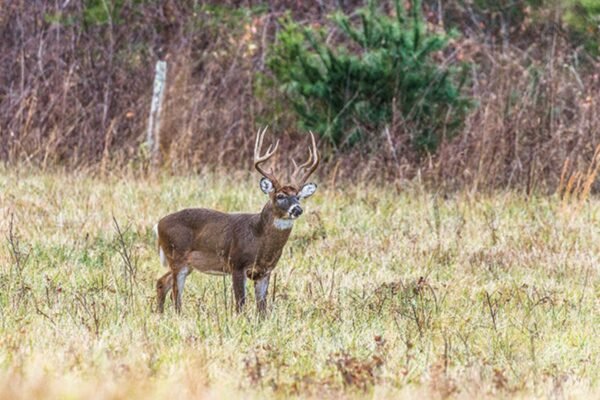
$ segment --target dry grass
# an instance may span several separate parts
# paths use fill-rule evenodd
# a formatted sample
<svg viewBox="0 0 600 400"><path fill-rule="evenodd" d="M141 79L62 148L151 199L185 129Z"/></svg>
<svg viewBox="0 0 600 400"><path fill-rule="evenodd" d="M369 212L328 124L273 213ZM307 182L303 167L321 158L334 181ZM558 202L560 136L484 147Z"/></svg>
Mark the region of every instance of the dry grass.
<svg viewBox="0 0 600 400"><path fill-rule="evenodd" d="M599 392L600 361L600 282L598 271L600 204L594 197L583 204L580 212L564 214L560 197L528 197L510 193L472 196L461 192L444 199L415 186L403 192L361 184L332 190L325 187L309 201L307 214L297 224L277 270L277 283L271 312L264 322L257 321L252 298L244 315L232 313L231 280L195 274L187 281L183 315L175 316L171 306L163 317L154 313L154 280L163 273L154 248L151 227L161 215L188 206L204 206L227 210L258 210L264 201L254 175L153 178L113 177L98 179L82 174L39 174L4 170L0 175L0 314L0 398L114 398L182 396L206 398L243 397L449 397L458 398L525 397L587 398Z"/></svg>
<svg viewBox="0 0 600 400"><path fill-rule="evenodd" d="M142 143L145 138L155 63L159 58L168 60L167 88L160 135L162 166L170 171L192 171L217 165L233 169L247 168L255 132L266 124L281 140L282 154L304 156L304 150L296 145L307 136L298 130L296 118L278 85L269 83L272 77L266 65L269 47L274 43L279 19L288 9L297 20L307 24L328 26L326 14L338 10L339 2L281 0L260 2L222 1L167 1L159 2L125 2L115 22L85 26L81 22L82 2L14 2L0 9L0 133L0 161L52 169L57 165L105 170L112 166L147 168L148 156ZM600 63L582 52L580 43L569 41L556 27L561 25L560 15L553 12L528 22L513 21L511 41L500 37L493 26L483 26L471 13L479 7L461 1L444 4L446 18L454 19L463 36L453 42L450 60L472 63L466 93L476 103L459 136L444 142L431 158L416 152L400 113L391 121L389 130L371 133L367 141L351 151L335 154L324 150L323 174L339 180L374 179L389 182L418 178L434 184L478 190L517 187L531 193L539 189L552 193L559 183L560 168L567 159L575 171L588 166L600 141ZM352 13L363 0L345 0L345 12ZM443 2L426 0L426 8L433 10ZM60 16L75 20L59 24ZM364 168L354 168L360 159ZM514 2L517 9L526 3ZM596 183L590 190L600 190Z"/></svg>
<svg viewBox="0 0 600 400"><path fill-rule="evenodd" d="M563 204L563 209L579 210L589 198L593 186L600 171L600 145L598 145L594 153L591 161L588 167L583 171L577 171L570 172L570 160L566 158L562 171L557 193L561 196Z"/></svg>

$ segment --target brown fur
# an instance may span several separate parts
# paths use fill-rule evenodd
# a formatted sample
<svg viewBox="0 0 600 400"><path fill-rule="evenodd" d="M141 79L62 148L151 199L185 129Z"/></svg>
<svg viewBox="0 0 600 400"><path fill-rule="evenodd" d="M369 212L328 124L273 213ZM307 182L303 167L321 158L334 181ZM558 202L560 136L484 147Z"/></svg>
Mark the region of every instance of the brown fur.
<svg viewBox="0 0 600 400"><path fill-rule="evenodd" d="M229 214L207 209L186 209L169 215L161 219L158 224L158 243L166 257L170 270L157 281L158 310L163 313L166 294L172 289L176 312L181 312L181 297L186 276L194 269L204 272L215 272L232 274L234 293L236 301L236 310L241 310L245 301L245 278L254 279L258 310L262 313L266 310L266 295L270 273L277 263L291 232L291 227L282 231L274 226L274 218L285 218L285 212L274 206L276 195L280 193L295 196L299 190L292 186L277 187L270 194L270 200L258 214Z"/></svg>

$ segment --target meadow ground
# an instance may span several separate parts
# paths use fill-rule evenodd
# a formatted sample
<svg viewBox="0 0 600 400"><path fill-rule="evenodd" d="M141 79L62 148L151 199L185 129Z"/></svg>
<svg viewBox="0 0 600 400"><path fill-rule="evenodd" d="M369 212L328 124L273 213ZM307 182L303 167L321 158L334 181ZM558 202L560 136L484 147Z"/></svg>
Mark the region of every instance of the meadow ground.
<svg viewBox="0 0 600 400"><path fill-rule="evenodd" d="M265 321L258 321L251 292L244 314L232 313L231 280L194 273L188 278L181 317L174 314L170 299L164 316L155 314L155 281L165 271L158 261L152 229L160 216L185 207L200 206L229 211L259 211L265 201L255 175L141 178L97 178L75 173L30 173L0 170L0 398L157 398L172 397L219 398L348 397L352 398L435 397L471 398L502 397L588 398L599 395L600 359L600 201L593 198L582 205L552 196L528 197L510 191L486 195L461 192L442 197L417 185L399 189L356 184L329 189L326 181L307 203L307 213L298 221L278 266L269 298L274 300Z"/></svg>

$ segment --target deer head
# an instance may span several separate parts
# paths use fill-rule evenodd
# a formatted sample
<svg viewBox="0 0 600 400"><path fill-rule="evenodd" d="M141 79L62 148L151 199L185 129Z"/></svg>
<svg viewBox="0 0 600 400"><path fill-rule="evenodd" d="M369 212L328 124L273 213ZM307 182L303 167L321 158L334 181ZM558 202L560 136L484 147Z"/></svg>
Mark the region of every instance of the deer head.
<svg viewBox="0 0 600 400"><path fill-rule="evenodd" d="M315 171L319 163L319 159L314 135L310 132L312 147L309 147L309 155L307 161L299 166L292 159L295 169L290 183L285 185L280 184L280 182L274 175L272 169L269 173L260 166L272 157L275 153L278 147L279 142L277 141L274 147L270 144L265 154L261 155L261 151L266 127L261 131L259 130L256 139L254 153L254 165L257 171L264 176L260 181L260 188L265 194L269 195L273 208L274 213L276 218L293 220L299 217L303 212L300 201L311 196L316 190L318 186L314 183L306 183L311 174Z"/></svg>

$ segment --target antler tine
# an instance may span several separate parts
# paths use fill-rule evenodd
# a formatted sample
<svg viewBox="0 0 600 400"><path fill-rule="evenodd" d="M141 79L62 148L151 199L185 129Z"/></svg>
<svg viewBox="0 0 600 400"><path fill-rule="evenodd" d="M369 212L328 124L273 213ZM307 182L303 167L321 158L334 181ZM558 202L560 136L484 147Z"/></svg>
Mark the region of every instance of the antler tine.
<svg viewBox="0 0 600 400"><path fill-rule="evenodd" d="M296 164L295 160L292 159L292 161L294 165L295 171L293 175L295 176L297 175L304 169L311 164L313 156L312 153L311 149L309 147L309 156L306 162L305 162L299 166Z"/></svg>
<svg viewBox="0 0 600 400"><path fill-rule="evenodd" d="M262 131L261 131L260 127L257 133L257 137L255 142L254 155L255 160L260 157L260 150L262 147L263 140L264 134L267 128L266 126Z"/></svg>
<svg viewBox="0 0 600 400"><path fill-rule="evenodd" d="M310 132L311 137L311 141L312 147L309 147L309 156L306 162L299 166L293 175L294 177L299 174L302 170L306 170L306 172L301 179L297 181L297 186L301 187L316 169L319 163L319 158L316 143L314 136L312 132Z"/></svg>
<svg viewBox="0 0 600 400"><path fill-rule="evenodd" d="M275 153L278 148L279 140L275 143L275 146L269 145L265 154L261 156L260 154L262 147L263 143L264 135L268 127L265 127L262 131L259 129L256 140L255 144L254 155L254 163L255 169L265 177L272 181L275 186L277 184L277 180L274 175L272 171L270 172L265 171L260 165L270 159Z"/></svg>

